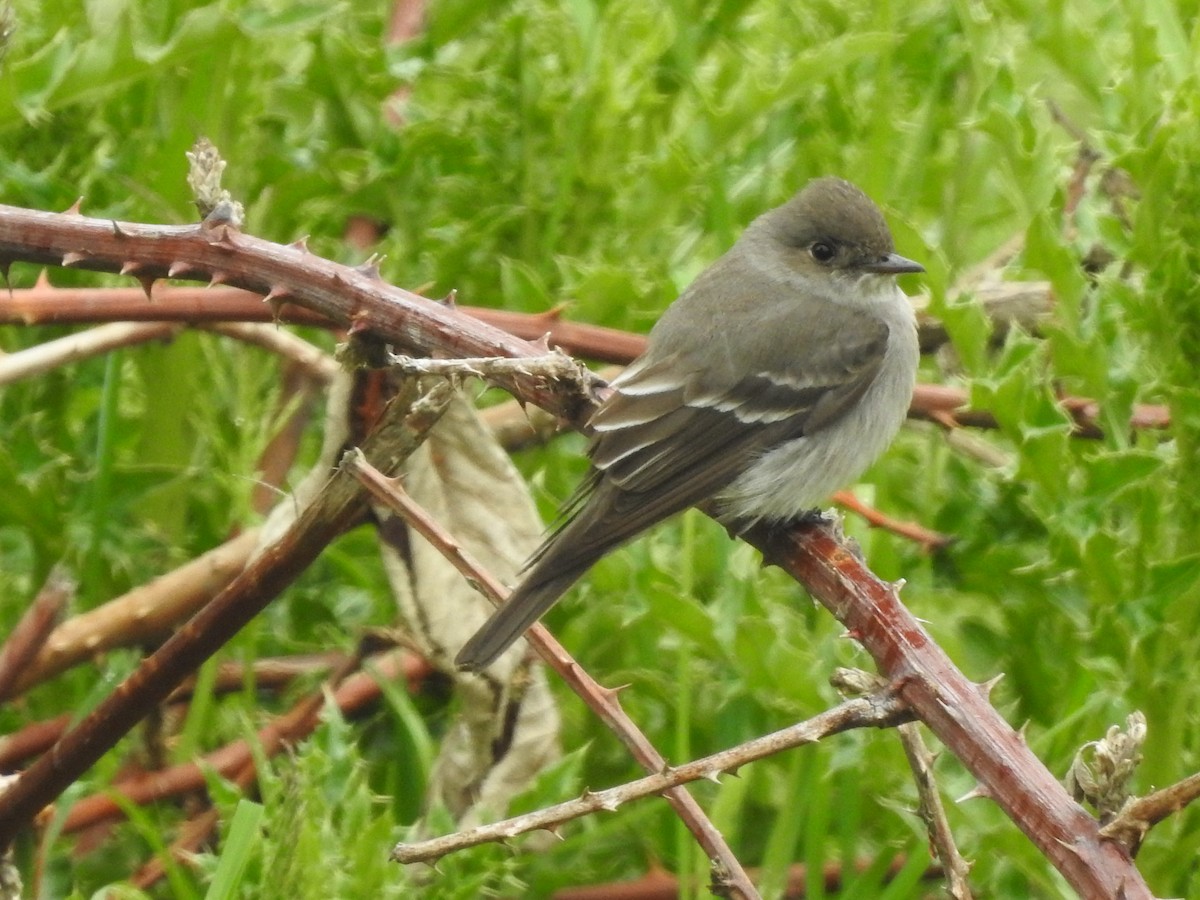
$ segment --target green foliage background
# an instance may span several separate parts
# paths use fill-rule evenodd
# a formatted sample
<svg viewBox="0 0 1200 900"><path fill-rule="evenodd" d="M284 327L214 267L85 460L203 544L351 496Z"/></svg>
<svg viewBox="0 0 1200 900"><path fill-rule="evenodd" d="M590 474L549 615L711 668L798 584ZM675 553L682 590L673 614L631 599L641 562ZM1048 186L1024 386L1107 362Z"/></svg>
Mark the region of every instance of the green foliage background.
<svg viewBox="0 0 1200 900"><path fill-rule="evenodd" d="M351 214L387 223L385 277L480 304L536 311L567 300L575 319L640 330L758 214L819 173L842 173L885 206L901 251L927 263L919 288L953 335L955 367L925 360L924 379L965 385L1002 428L976 437L1008 461L994 468L950 447L941 431L913 424L859 488L871 503L957 537L950 550L929 558L904 541L852 525L877 573L907 580L904 596L963 669L980 681L1005 672L994 698L1054 771L1134 708L1147 712L1150 737L1138 787L1162 786L1197 770L1200 736L1194 663L1200 652L1200 105L1196 0L847 1L782 4L751 0L432 1L424 34L401 47L384 47L385 3L17 0L0 85L0 201L61 210L83 194L86 213L135 220L190 222L184 153L199 133L214 139L230 163L226 185L249 206L248 231L283 242L307 233L316 252L352 260L340 237ZM215 544L246 522L254 462L277 418L275 366L258 351L191 334L168 346L126 351L0 392L0 625L10 627L57 560L80 576L79 609L90 608ZM869 662L792 585L700 516L688 515L605 562L549 621L605 682L635 685L623 695L631 712L674 760L710 752L816 712L835 699L822 680L833 665ZM369 722L339 723L271 769L263 787L263 832L224 845L248 851L239 896L406 896L418 889L384 855L418 813L429 752L450 711L439 697L396 697ZM888 734L856 734L755 765L698 793L747 864L764 866L766 894L776 892L789 862L868 861L843 896L913 896L926 847L899 747ZM657 863L705 884L705 862L662 803L646 802L577 825L550 851L519 855L492 847L450 858L420 891L429 897L544 896L567 884L635 876ZM393 619L367 534L345 538L230 649L240 658L352 643L361 628ZM976 800L950 810L981 897L1069 897L1059 877L992 805ZM1038 338L1016 331L996 350L973 297L947 297L953 279L1016 234L1026 242L1011 276L1050 279L1057 297L1054 321ZM72 856L64 839L39 884L47 896L91 896L166 843L178 810L144 811L101 853ZM634 775L633 766L572 698L563 698L569 759L527 798L530 806ZM1200 820L1188 810L1154 831L1138 862L1158 896L1200 896L1194 864ZM0 730L95 702L136 658L114 653L96 675L77 671L0 714ZM1117 205L1092 190L1072 220L1062 210L1078 143L1051 117L1051 102L1084 132L1105 167L1120 167L1137 192ZM245 734L261 712L250 691L234 702L200 706L178 756ZM520 459L548 512L580 474L580 442L570 437ZM1097 442L1072 438L1055 390L1098 398L1107 437ZM1135 401L1169 405L1170 431L1132 434L1126 424ZM202 896L217 856L196 872L180 869L156 896ZM60 328L3 328L6 351L46 340ZM947 797L973 786L954 759L938 762ZM1091 279L1078 260L1098 244L1116 260ZM889 889L880 872L897 852L914 861ZM102 789L121 761L114 754L78 790ZM52 272L56 284L99 281L81 272ZM16 265L13 283L28 286L36 272ZM214 783L213 792L231 814L237 800Z"/></svg>

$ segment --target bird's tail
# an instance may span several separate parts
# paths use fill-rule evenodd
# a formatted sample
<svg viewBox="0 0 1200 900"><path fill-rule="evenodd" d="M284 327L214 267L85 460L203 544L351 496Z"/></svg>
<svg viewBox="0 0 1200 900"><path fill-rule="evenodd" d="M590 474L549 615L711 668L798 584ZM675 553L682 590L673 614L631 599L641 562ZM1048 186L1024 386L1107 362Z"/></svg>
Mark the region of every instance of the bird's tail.
<svg viewBox="0 0 1200 900"><path fill-rule="evenodd" d="M565 506L561 521L530 560L520 581L507 600L466 644L456 657L456 666L477 672L489 665L532 625L578 580L606 553L628 540L652 522L646 522L631 514L628 507L639 501L603 479L594 468Z"/></svg>
<svg viewBox="0 0 1200 900"><path fill-rule="evenodd" d="M478 672L487 667L506 650L554 604L587 570L588 566L539 576L542 566L537 563L511 593L506 601L463 647L456 657L455 662L458 668Z"/></svg>

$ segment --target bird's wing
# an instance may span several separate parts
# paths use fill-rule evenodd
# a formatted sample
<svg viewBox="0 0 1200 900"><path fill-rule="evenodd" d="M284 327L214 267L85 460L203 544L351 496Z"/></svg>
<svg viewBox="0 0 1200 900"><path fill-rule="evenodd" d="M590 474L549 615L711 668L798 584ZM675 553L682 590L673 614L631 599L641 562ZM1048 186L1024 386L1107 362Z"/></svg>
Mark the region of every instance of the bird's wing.
<svg viewBox="0 0 1200 900"><path fill-rule="evenodd" d="M723 350L715 345L701 358L695 353L667 356L655 362L639 364L614 383L615 392L591 420L594 440L589 451L594 469L565 507L558 526L530 562L538 562L553 548L555 561L568 569L596 558L658 521L713 496L735 479L759 454L784 441L810 434L836 421L861 398L880 370L888 338L888 327L877 318L837 311L810 326L809 338L817 339L812 354L802 360L789 357L788 348L752 355L762 366L742 377L723 377Z"/></svg>

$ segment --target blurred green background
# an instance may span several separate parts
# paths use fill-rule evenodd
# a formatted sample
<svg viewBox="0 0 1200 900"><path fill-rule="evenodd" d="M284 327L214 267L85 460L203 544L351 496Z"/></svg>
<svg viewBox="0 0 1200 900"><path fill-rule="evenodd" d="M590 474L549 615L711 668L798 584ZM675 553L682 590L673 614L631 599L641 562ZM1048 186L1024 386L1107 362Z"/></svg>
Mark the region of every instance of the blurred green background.
<svg viewBox="0 0 1200 900"><path fill-rule="evenodd" d="M929 274L907 283L947 325L956 354L923 361L922 380L964 386L1001 428L977 435L993 464L951 447L940 428L913 423L857 489L864 501L957 538L933 557L898 537L847 524L881 577L907 580L904 597L970 678L1005 676L992 698L1054 772L1064 773L1076 749L1140 708L1150 724L1138 789L1158 788L1195 772L1200 752L1200 538L1200 103L1196 1L850 0L788 4L749 0L430 2L421 34L400 44L387 41L388 5L359 3L16 0L0 83L0 202L59 211L82 195L86 214L139 221L192 222L184 154L198 135L211 137L229 163L224 184L248 206L247 232L285 243L307 233L315 253L360 262L342 239L349 216L365 216L387 228L377 248L388 280L469 303L535 312L565 302L569 318L640 331L756 216L820 173L856 181L885 208L901 253L924 261ZM81 578L77 609L88 609L219 543L233 527L255 521L248 502L257 456L279 422L277 365L260 351L194 333L169 345L128 350L0 390L0 625L10 629L57 560ZM548 621L605 684L626 684L625 705L671 760L713 752L819 711L836 700L826 673L870 661L789 581L693 512L603 562ZM238 896L546 896L566 885L637 876L658 865L705 886L707 863L662 802L649 800L575 825L546 853L487 848L444 859L441 874L418 887L385 854L419 812L428 755L454 705L429 695L352 724L337 721L263 777L264 832L251 840ZM746 864L764 867L764 894L777 897L787 864L869 863L838 896L917 897L926 844L900 745L887 733L859 733L786 754L695 790ZM352 646L363 628L394 620L369 533L344 538L226 652L234 658ZM949 810L980 897L1062 897L1072 892L992 804L978 799ZM181 810L161 807L122 827L100 852L75 852L64 838L34 878L44 896L141 896L119 882L170 837ZM949 292L957 277L1016 236L1024 245L1005 277L1050 280L1054 318L1037 336L1015 330L996 348L976 298ZM564 691L566 760L522 804L528 808L636 775L618 744ZM1187 810L1153 830L1138 863L1158 896L1200 896L1195 864L1200 818ZM110 653L103 678L78 670L0 712L0 730L94 703L136 659ZM583 471L578 437L518 458L548 516ZM209 708L189 727L212 747L244 735L263 712L250 693ZM1054 399L1059 391L1098 399L1105 438L1080 440ZM1081 134L1098 157L1077 211L1064 212ZM1170 431L1132 433L1126 424L1135 401L1169 405ZM204 896L213 855L153 896ZM62 328L0 327L0 349L13 350L64 333ZM946 754L937 765L947 799L974 786ZM113 753L75 791L102 790L121 761ZM882 887L880 871L899 853L911 860L898 882ZM119 284L87 273L52 271L55 284ZM1079 262L1099 247L1111 262L1087 276ZM1114 169L1130 188L1114 199L1101 182ZM36 269L16 264L12 284L30 286ZM231 813L237 798L214 782L215 798ZM319 447L311 434L297 476Z"/></svg>

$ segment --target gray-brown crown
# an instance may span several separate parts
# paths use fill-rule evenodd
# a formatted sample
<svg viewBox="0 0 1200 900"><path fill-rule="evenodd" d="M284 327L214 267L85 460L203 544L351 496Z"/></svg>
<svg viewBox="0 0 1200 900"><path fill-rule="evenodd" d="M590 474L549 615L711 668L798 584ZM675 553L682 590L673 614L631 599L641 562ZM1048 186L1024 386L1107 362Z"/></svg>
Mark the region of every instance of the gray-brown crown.
<svg viewBox="0 0 1200 900"><path fill-rule="evenodd" d="M817 241L828 241L858 249L864 255L882 255L894 252L893 238L880 210L872 200L853 184L837 177L822 177L809 183L788 202L763 216L764 223L776 239L791 247L806 247Z"/></svg>

